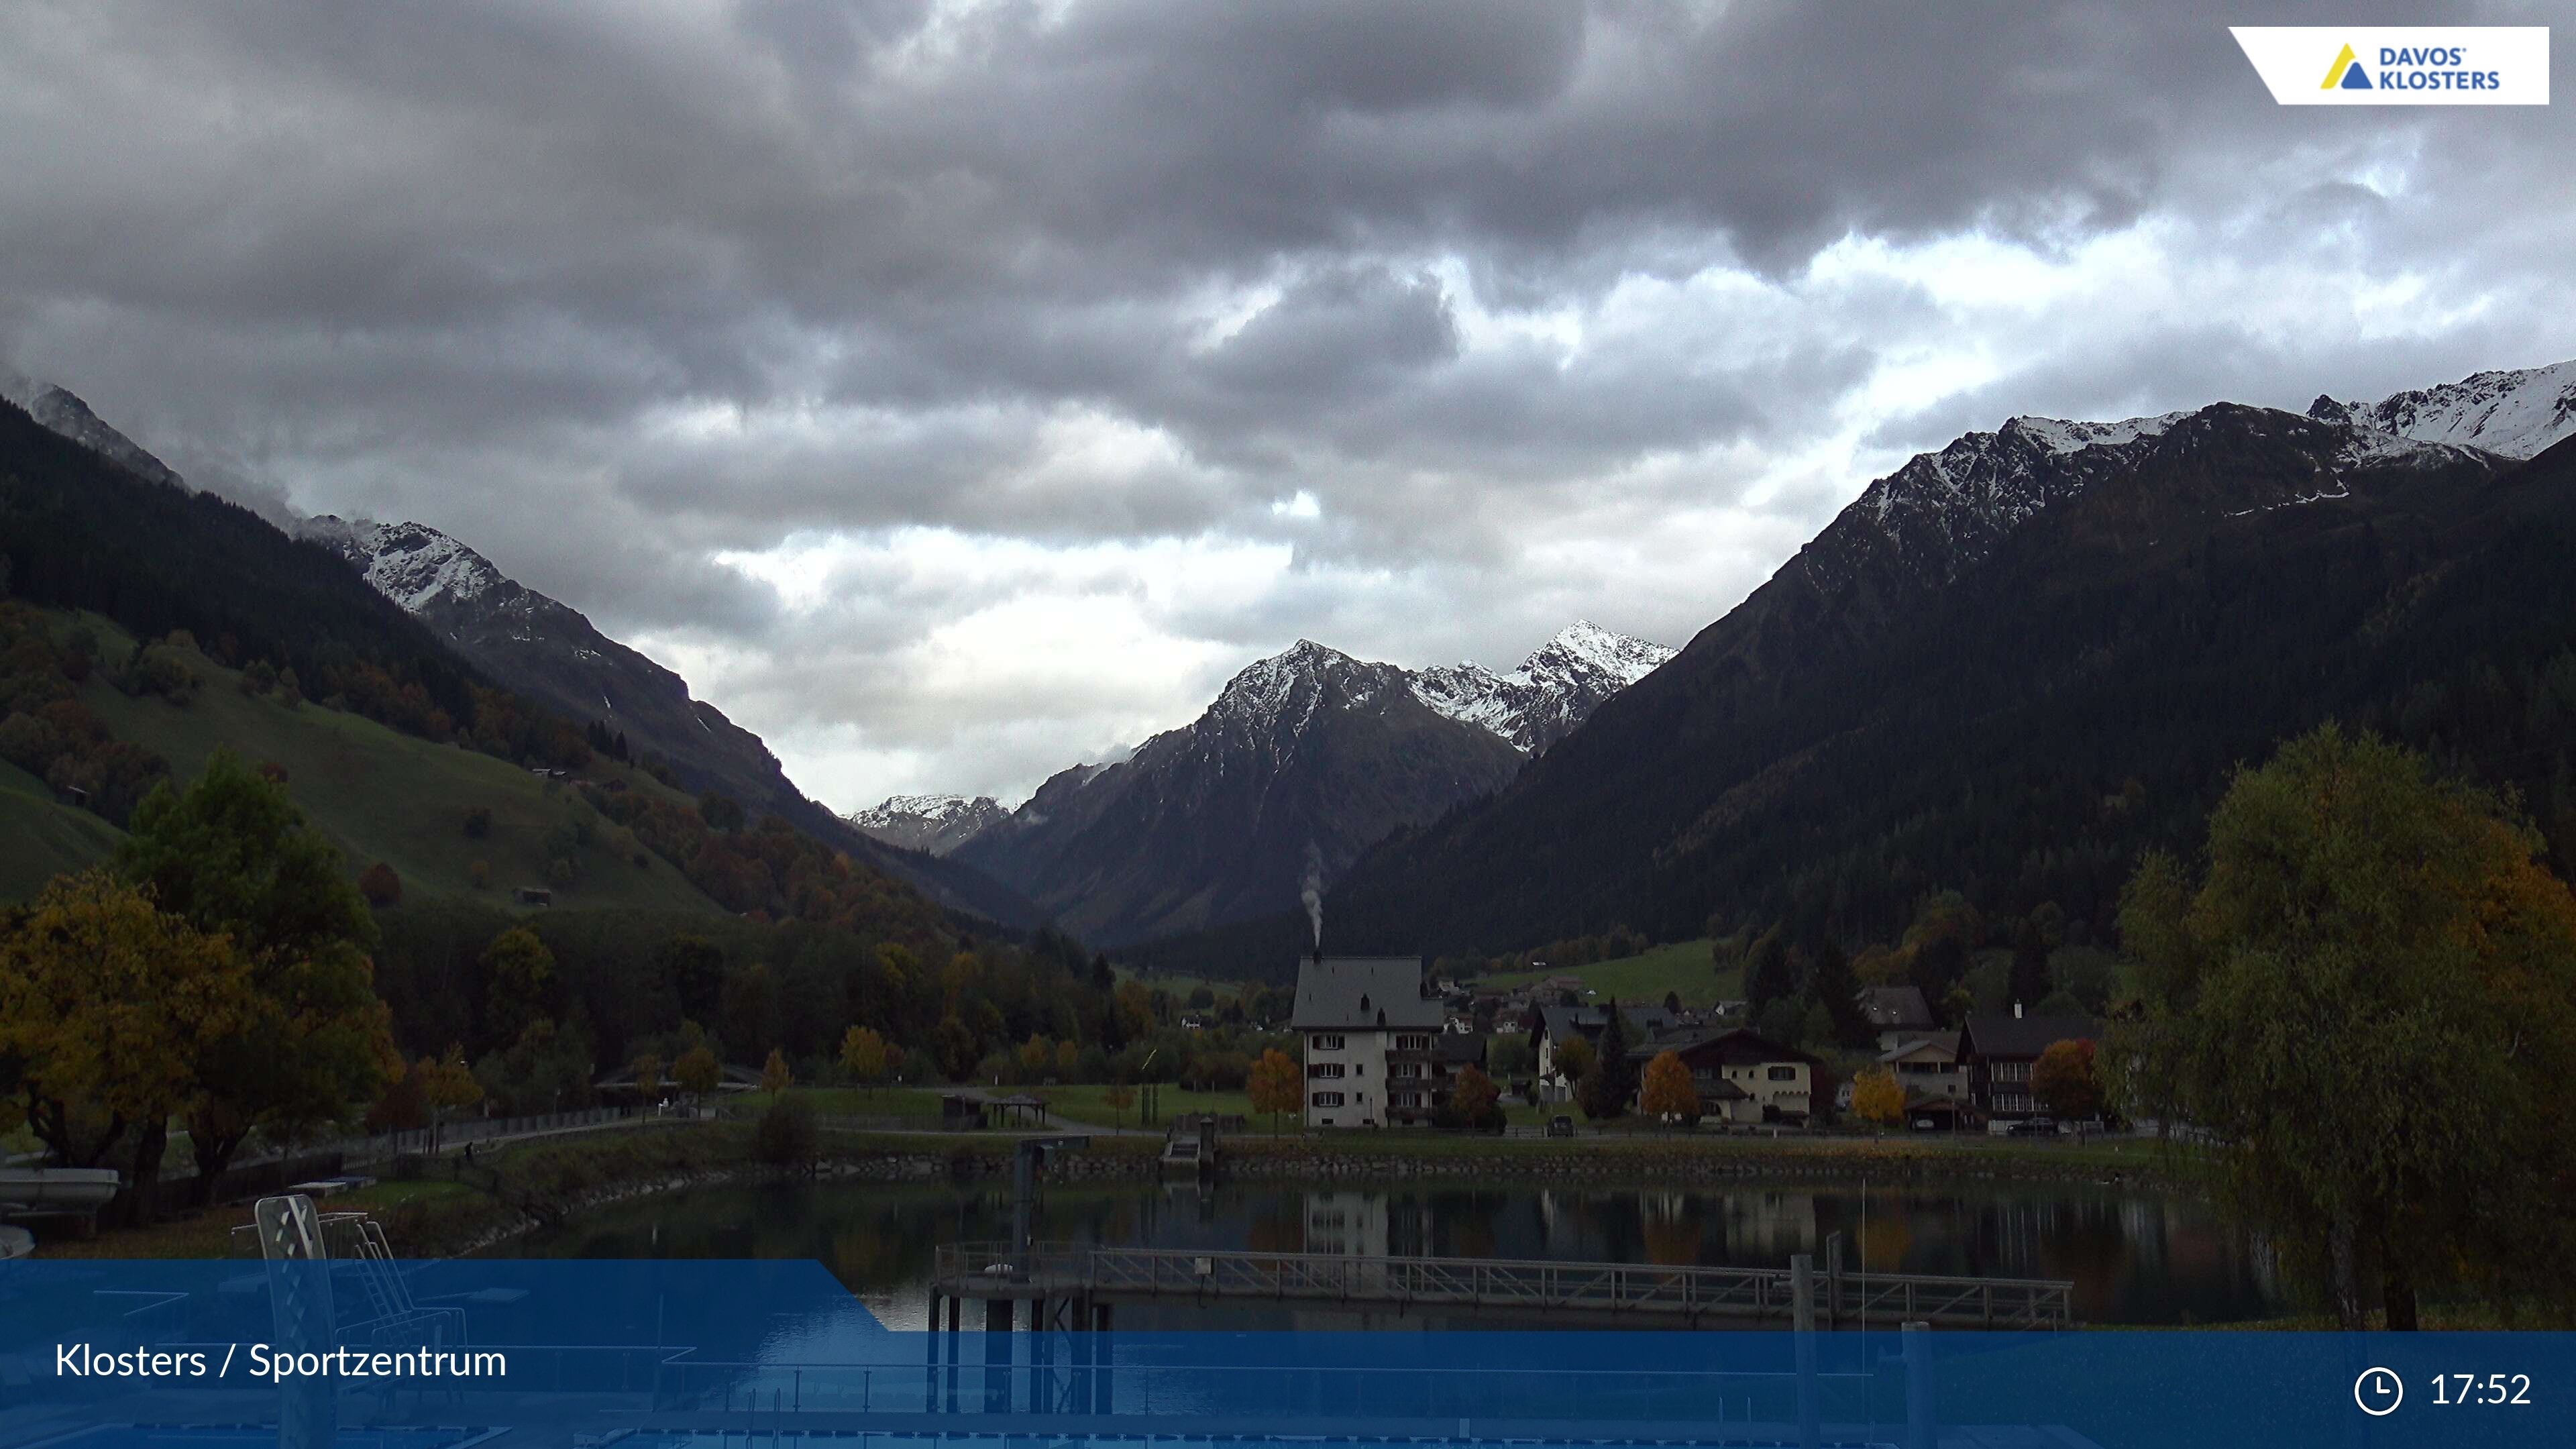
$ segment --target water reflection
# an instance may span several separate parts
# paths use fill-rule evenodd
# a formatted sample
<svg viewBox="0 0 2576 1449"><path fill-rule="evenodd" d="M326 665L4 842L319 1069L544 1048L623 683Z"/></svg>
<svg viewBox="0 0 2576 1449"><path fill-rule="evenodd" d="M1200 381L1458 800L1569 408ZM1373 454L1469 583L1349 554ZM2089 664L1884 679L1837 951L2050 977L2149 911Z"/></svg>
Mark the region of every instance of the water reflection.
<svg viewBox="0 0 2576 1449"><path fill-rule="evenodd" d="M1838 1236L1846 1265L1871 1270L2071 1279L2079 1318L2106 1323L2224 1322L2279 1312L2283 1295L2267 1255L2201 1203L2105 1187L2045 1184L1871 1187L1750 1181L1713 1188L1362 1185L1052 1186L1039 1207L1036 1230L1044 1239L1138 1246L1781 1267L1796 1253L1824 1255ZM812 1185L699 1189L604 1210L579 1223L523 1238L501 1251L545 1256L818 1258L891 1327L921 1326L935 1243L1008 1235L1008 1189L982 1183L938 1186ZM1121 1306L1121 1328L1424 1327L1420 1316L1233 1304L1221 1307Z"/></svg>

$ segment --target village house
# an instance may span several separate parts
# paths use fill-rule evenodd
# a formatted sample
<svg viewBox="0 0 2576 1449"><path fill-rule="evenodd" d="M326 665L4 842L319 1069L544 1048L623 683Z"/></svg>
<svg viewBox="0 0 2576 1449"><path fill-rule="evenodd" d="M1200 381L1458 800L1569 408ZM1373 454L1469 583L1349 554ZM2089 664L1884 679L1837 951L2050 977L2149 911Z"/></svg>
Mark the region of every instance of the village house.
<svg viewBox="0 0 2576 1449"><path fill-rule="evenodd" d="M1730 1123L1805 1122L1815 1115L1823 1062L1813 1054L1776 1042L1744 1027L1688 1032L1642 1043L1628 1052L1642 1079L1643 1067L1663 1051L1672 1051L1690 1072L1700 1099L1702 1117Z"/></svg>
<svg viewBox="0 0 2576 1449"><path fill-rule="evenodd" d="M2057 1041L2099 1039L2100 1025L2090 1017L2078 1015L2027 1016L2017 1002L2010 1013L1971 1013L1961 1033L1957 1055L1966 1080L1967 1099L1975 1112L1992 1123L2019 1120L2045 1114L2047 1108L2030 1091L2031 1069L2041 1054Z"/></svg>
<svg viewBox="0 0 2576 1449"><path fill-rule="evenodd" d="M1361 1127L1428 1120L1447 1099L1442 1003L1426 989L1418 957L1324 957L1316 954L1301 961L1291 1019L1302 1043L1305 1093L1304 1121L1308 1127Z"/></svg>
<svg viewBox="0 0 2576 1449"><path fill-rule="evenodd" d="M1898 1041L1880 1054L1878 1061L1892 1071L1898 1083L1910 1093L1964 1102L1968 1096L1967 1078L1959 1059L1961 1032L1926 1031Z"/></svg>
<svg viewBox="0 0 2576 1449"><path fill-rule="evenodd" d="M1867 988L1861 992L1860 1003L1866 1019L1877 1035L1879 1049L1884 1053L1908 1040L1919 1039L1933 1032L1938 1025L1920 988L1909 986Z"/></svg>
<svg viewBox="0 0 2576 1449"><path fill-rule="evenodd" d="M1578 1036L1597 1047L1609 1020L1607 1006L1542 1005L1533 1012L1530 1026L1539 1090L1548 1100L1563 1101L1570 1097L1572 1084L1557 1068L1555 1054L1559 1044ZM1626 1039L1632 1046L1672 1030L1678 1024L1674 1015L1658 1005L1621 1006Z"/></svg>

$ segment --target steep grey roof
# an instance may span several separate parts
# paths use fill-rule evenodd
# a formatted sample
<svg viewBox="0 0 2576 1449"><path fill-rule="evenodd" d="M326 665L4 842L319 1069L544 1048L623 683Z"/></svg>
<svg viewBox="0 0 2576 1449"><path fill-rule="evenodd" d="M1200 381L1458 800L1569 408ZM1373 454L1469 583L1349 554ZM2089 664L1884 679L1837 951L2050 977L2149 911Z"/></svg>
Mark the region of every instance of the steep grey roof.
<svg viewBox="0 0 2576 1449"><path fill-rule="evenodd" d="M2050 1045L2060 1040L2100 1038L2100 1024L2087 1016L2073 1015L2015 1017L2009 1013L1974 1013L1966 1022L1960 1049L1962 1056L2015 1059L2035 1059Z"/></svg>
<svg viewBox="0 0 2576 1449"><path fill-rule="evenodd" d="M1870 1025L1883 1030L1907 1030L1933 1027L1934 1020L1922 991L1914 986L1868 988L1862 992L1861 1002Z"/></svg>
<svg viewBox="0 0 2576 1449"><path fill-rule="evenodd" d="M1917 1033L1909 1033L1892 1048L1882 1053L1877 1060L1884 1062L1892 1062L1926 1045L1935 1046L1955 1057L1958 1052L1961 1034L1957 1032L1928 1031Z"/></svg>
<svg viewBox="0 0 2576 1449"><path fill-rule="evenodd" d="M1319 962L1311 957L1301 961L1291 1022L1299 1030L1440 1029L1445 1015L1439 999L1424 996L1421 962L1418 957L1328 957Z"/></svg>
<svg viewBox="0 0 2576 1449"><path fill-rule="evenodd" d="M1606 1006L1547 1006L1540 1009L1546 1035L1552 1040L1561 1041L1576 1033L1596 1042L1607 1025L1608 1015ZM1632 1043L1664 1033L1674 1027L1675 1017L1658 1005L1639 1004L1620 1007Z"/></svg>
<svg viewBox="0 0 2576 1449"><path fill-rule="evenodd" d="M1456 1032L1443 1032L1438 1039L1437 1049L1445 1062L1455 1065L1480 1064L1486 1056L1487 1038L1482 1035Z"/></svg>
<svg viewBox="0 0 2576 1449"><path fill-rule="evenodd" d="M1740 1028L1707 1028L1679 1033L1633 1047L1628 1052L1630 1059L1647 1060L1669 1049L1691 1064L1756 1065L1797 1061L1821 1066L1821 1059L1800 1049L1771 1040L1750 1029Z"/></svg>

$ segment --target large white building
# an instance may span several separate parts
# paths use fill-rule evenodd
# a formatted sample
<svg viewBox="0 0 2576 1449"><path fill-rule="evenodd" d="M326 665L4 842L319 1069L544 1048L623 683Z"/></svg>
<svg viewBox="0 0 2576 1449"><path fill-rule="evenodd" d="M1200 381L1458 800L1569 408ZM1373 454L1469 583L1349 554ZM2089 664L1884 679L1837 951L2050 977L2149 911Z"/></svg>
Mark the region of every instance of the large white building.
<svg viewBox="0 0 2576 1449"><path fill-rule="evenodd" d="M1447 1096L1441 1040L1444 1010L1426 985L1418 957L1313 957L1301 962L1291 1024L1301 1035L1304 1059L1305 1124L1310 1127L1360 1127L1429 1120Z"/></svg>

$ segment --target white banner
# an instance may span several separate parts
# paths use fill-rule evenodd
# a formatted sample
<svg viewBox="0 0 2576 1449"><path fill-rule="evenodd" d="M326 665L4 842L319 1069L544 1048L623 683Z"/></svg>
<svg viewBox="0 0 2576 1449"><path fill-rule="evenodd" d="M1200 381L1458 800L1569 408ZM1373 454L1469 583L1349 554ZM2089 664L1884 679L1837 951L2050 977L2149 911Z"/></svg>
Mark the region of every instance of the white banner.
<svg viewBox="0 0 2576 1449"><path fill-rule="evenodd" d="M2546 105L2549 100L2549 31L2547 27L2379 26L2325 27L2243 27L2230 30L2279 105Z"/></svg>

